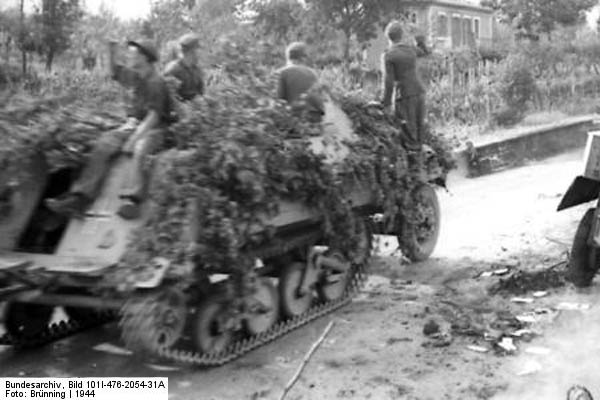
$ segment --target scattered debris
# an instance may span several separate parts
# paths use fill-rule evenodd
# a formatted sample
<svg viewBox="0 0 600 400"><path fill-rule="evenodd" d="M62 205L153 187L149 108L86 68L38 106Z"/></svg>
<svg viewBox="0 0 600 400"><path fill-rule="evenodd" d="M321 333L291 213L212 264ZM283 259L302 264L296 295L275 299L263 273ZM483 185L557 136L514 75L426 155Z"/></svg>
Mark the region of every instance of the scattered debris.
<svg viewBox="0 0 600 400"><path fill-rule="evenodd" d="M584 303L579 303L563 302L558 304L555 308L558 310L569 311L580 311L589 310L590 308L590 304Z"/></svg>
<svg viewBox="0 0 600 400"><path fill-rule="evenodd" d="M545 355L550 354L551 350L547 348L543 347L529 347L525 349L525 352L529 354L540 355Z"/></svg>
<svg viewBox="0 0 600 400"><path fill-rule="evenodd" d="M546 291L537 291L532 294L534 296L532 297L539 298L544 297L548 295L548 292Z"/></svg>
<svg viewBox="0 0 600 400"><path fill-rule="evenodd" d="M496 270L495 270L491 273L496 276L500 276L508 274L510 271L510 269L508 268L504 268Z"/></svg>
<svg viewBox="0 0 600 400"><path fill-rule="evenodd" d="M549 288L563 287L566 283L564 271L556 269L556 266L564 264L560 263L540 271L531 272L521 271L517 271L513 273L505 279L500 279L498 283L492 286L489 290L490 294L495 294L505 292L517 294L524 294L533 291L544 291Z"/></svg>
<svg viewBox="0 0 600 400"><path fill-rule="evenodd" d="M524 364L522 369L518 372L517 373L518 376L523 376L533 374L542 370L542 365L538 362L534 360L529 360L524 363Z"/></svg>
<svg viewBox="0 0 600 400"><path fill-rule="evenodd" d="M440 327L438 323L433 320L429 320L425 325L423 329L423 334L427 336L431 336L435 334L440 332Z"/></svg>
<svg viewBox="0 0 600 400"><path fill-rule="evenodd" d="M519 297L515 297L510 300L510 301L514 303L524 303L528 304L533 303L534 299L532 298L525 298Z"/></svg>
<svg viewBox="0 0 600 400"><path fill-rule="evenodd" d="M502 267L504 268L499 268L494 270L486 271L484 271L476 275L475 278L488 278L494 276L502 276L507 274L511 271L511 267Z"/></svg>
<svg viewBox="0 0 600 400"><path fill-rule="evenodd" d="M178 371L181 369L180 368L173 366L168 366L152 364L147 364L147 366L151 369L158 371L163 371L167 372L172 371Z"/></svg>
<svg viewBox="0 0 600 400"><path fill-rule="evenodd" d="M534 315L528 314L517 315L516 318L517 320L523 323L536 323L537 321L537 320Z"/></svg>
<svg viewBox="0 0 600 400"><path fill-rule="evenodd" d="M535 336L539 334L529 329L520 329L516 331L511 333L511 335L525 341L528 341L530 340Z"/></svg>
<svg viewBox="0 0 600 400"><path fill-rule="evenodd" d="M468 349L475 352L481 353L485 353L489 351L489 349L485 347L481 346L474 345L471 345L467 346L467 350Z"/></svg>
<svg viewBox="0 0 600 400"><path fill-rule="evenodd" d="M512 338L507 337L503 337L500 341L495 344L507 353L511 354L517 351L517 347L515 346Z"/></svg>
<svg viewBox="0 0 600 400"><path fill-rule="evenodd" d="M129 356L133 354L133 352L127 349L119 347L109 343L103 343L98 345L93 348L94 350L103 352L111 354L118 355Z"/></svg>

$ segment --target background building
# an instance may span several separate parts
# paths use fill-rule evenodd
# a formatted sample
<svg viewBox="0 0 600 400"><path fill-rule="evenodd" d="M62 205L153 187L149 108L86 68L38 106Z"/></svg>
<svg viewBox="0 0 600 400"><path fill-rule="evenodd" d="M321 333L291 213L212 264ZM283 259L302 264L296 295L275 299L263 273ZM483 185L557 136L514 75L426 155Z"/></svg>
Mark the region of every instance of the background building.
<svg viewBox="0 0 600 400"><path fill-rule="evenodd" d="M438 48L449 48L485 46L490 46L493 40L495 19L493 10L479 5L479 1L469 0L416 0L410 3L405 14L408 21L428 38L428 43ZM381 31L377 38L372 41L366 51L366 61L369 67L379 68L380 56L387 45L387 40Z"/></svg>

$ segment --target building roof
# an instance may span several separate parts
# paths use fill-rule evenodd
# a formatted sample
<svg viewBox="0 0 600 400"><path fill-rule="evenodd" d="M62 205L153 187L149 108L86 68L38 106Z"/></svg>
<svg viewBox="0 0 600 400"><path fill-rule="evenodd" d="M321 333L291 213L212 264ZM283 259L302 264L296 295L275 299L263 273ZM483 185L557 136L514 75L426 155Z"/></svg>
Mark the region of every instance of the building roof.
<svg viewBox="0 0 600 400"><path fill-rule="evenodd" d="M489 13L493 13L492 9L488 7L483 7L480 0L413 0L409 2L410 5L419 6L427 6L436 5L455 8L458 9L469 10Z"/></svg>

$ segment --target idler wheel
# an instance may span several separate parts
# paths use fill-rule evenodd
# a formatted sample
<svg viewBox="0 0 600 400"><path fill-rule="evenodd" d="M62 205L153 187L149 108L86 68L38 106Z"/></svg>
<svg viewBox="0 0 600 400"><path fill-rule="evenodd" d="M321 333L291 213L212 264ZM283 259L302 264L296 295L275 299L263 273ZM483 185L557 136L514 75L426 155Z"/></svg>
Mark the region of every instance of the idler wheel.
<svg viewBox="0 0 600 400"><path fill-rule="evenodd" d="M53 313L54 307L45 305L34 304L26 303L14 302L7 305L5 311L5 327L10 336L16 339L30 339L42 333L48 326Z"/></svg>
<svg viewBox="0 0 600 400"><path fill-rule="evenodd" d="M122 310L121 326L123 339L130 348L156 352L158 349L172 347L182 336L186 322L187 313L186 296L178 289L168 289L157 295L133 300L127 303Z"/></svg>
<svg viewBox="0 0 600 400"><path fill-rule="evenodd" d="M302 293L300 289L302 279L302 275L305 265L299 262L295 262L287 265L282 269L279 278L278 288L282 314L286 317L291 318L295 317L304 313L309 309L313 298L312 290L308 290Z"/></svg>
<svg viewBox="0 0 600 400"><path fill-rule="evenodd" d="M193 340L197 349L203 353L216 354L225 350L232 341L234 331L228 322L229 318L226 304L220 300L217 296L210 296L201 302L196 312L195 319L193 323Z"/></svg>
<svg viewBox="0 0 600 400"><path fill-rule="evenodd" d="M246 322L246 330L252 335L260 334L267 331L276 323L279 316L279 304L277 291L271 282L267 278L263 278L257 281L255 288L255 292L247 299L248 312Z"/></svg>
<svg viewBox="0 0 600 400"><path fill-rule="evenodd" d="M413 194L413 206L410 211L413 215L403 219L401 226L401 234L398 239L402 250L408 259L414 262L418 262L426 260L433 253L438 239L440 228L440 219L441 219L439 202L435 191L431 185L423 184L417 188Z"/></svg>
<svg viewBox="0 0 600 400"><path fill-rule="evenodd" d="M329 269L325 266L323 272L320 277L316 288L320 301L327 302L337 300L343 296L346 288L350 271L340 272ZM341 253L333 252L327 255L326 257L334 259L340 262L349 264L349 262Z"/></svg>

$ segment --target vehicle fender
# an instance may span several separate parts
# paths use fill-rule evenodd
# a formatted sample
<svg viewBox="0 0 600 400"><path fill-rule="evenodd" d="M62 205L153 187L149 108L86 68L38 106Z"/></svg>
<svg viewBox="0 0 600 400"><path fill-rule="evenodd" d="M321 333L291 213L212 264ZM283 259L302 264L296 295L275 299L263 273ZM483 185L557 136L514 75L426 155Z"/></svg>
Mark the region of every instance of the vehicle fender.
<svg viewBox="0 0 600 400"><path fill-rule="evenodd" d="M597 199L600 193L600 181L599 181L582 176L577 176L563 196L561 201L557 209L559 211L585 203Z"/></svg>

